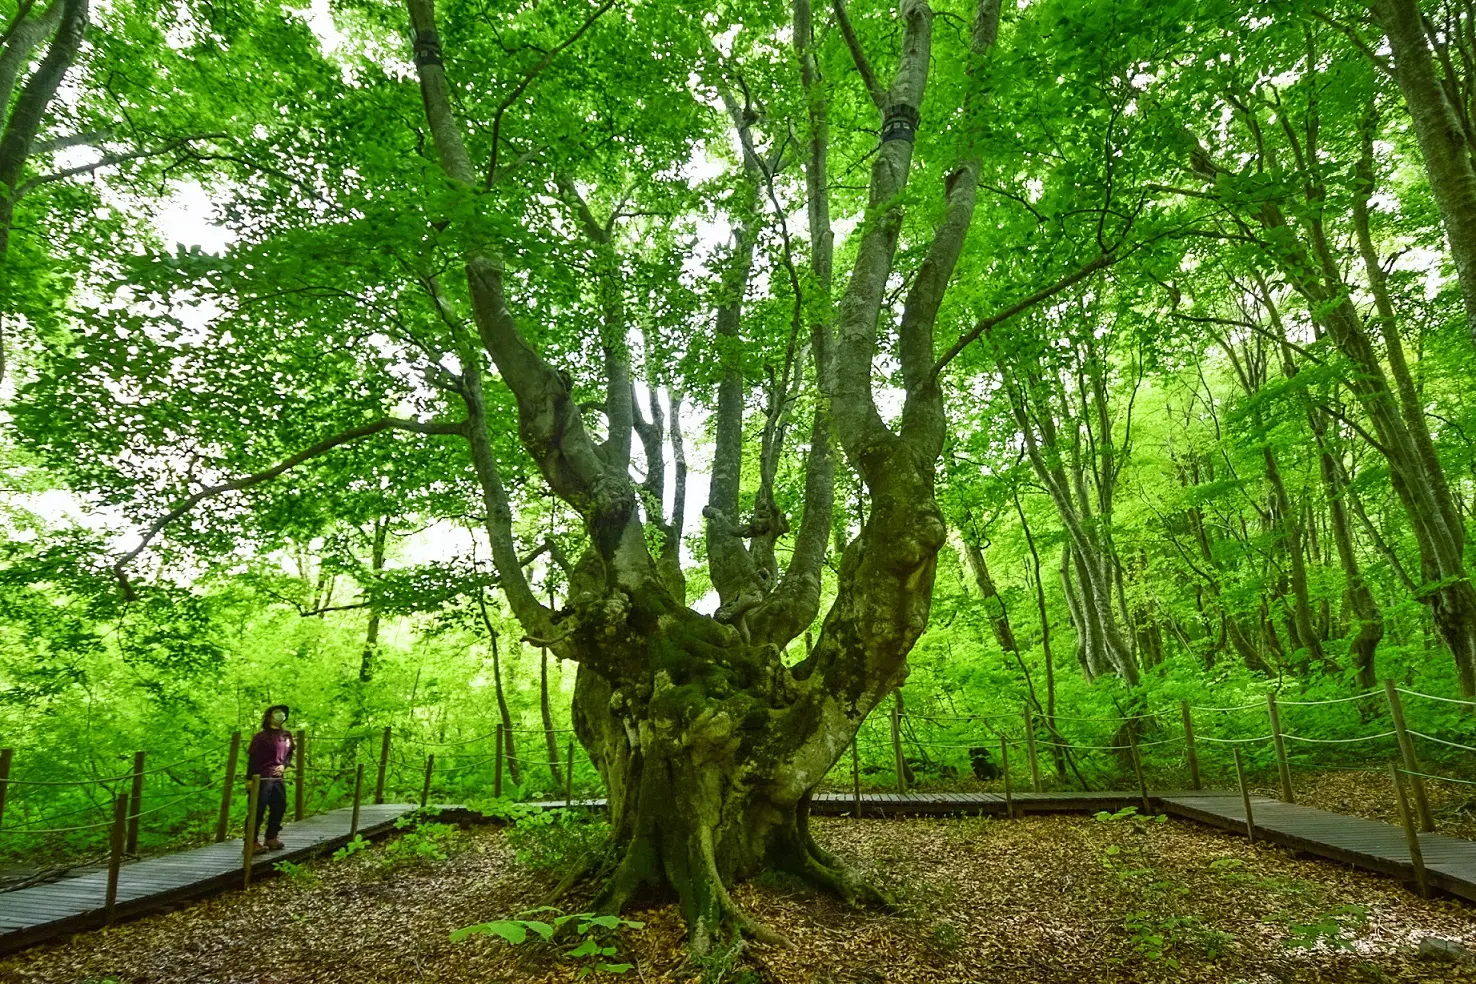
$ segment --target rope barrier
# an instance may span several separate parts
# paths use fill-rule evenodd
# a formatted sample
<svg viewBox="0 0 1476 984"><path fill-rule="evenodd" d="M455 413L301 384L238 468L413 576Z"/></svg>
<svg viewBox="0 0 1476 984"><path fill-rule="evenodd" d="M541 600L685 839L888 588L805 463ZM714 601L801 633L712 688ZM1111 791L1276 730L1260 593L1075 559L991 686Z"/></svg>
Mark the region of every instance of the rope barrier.
<svg viewBox="0 0 1476 984"><path fill-rule="evenodd" d="M1278 698L1278 704L1285 706L1315 706L1335 704L1359 700L1371 697L1383 697L1383 691L1371 691L1346 697L1332 699L1309 701L1282 700Z"/></svg>
<svg viewBox="0 0 1476 984"><path fill-rule="evenodd" d="M451 747L467 745L496 736L496 730L488 733L471 738L452 741L429 741L407 736L399 736L404 740L414 744L430 747Z"/></svg>
<svg viewBox="0 0 1476 984"><path fill-rule="evenodd" d="M1206 741L1216 743L1237 744L1272 740L1274 736L1268 733L1267 735L1255 737L1234 739L1217 738L1201 735L1196 736L1196 741Z"/></svg>
<svg viewBox="0 0 1476 984"><path fill-rule="evenodd" d="M1287 733L1283 733L1282 738L1299 741L1322 744L1343 744L1380 739L1396 735L1396 731L1392 730L1378 734L1359 737L1339 739L1325 739L1300 736Z"/></svg>
<svg viewBox="0 0 1476 984"><path fill-rule="evenodd" d="M1421 692L1396 687L1397 692L1405 695L1424 698L1432 700L1469 706L1476 706L1476 701L1465 700L1426 694Z"/></svg>
<svg viewBox="0 0 1476 984"><path fill-rule="evenodd" d="M1111 723L1122 723L1135 720L1148 720L1166 717L1165 712L1146 712L1141 714L1115 717L1089 716L1071 716L1058 714L1049 716L1049 720L1056 721L1094 722ZM1042 714L1038 716L1046 720L1046 715Z"/></svg>
<svg viewBox="0 0 1476 984"><path fill-rule="evenodd" d="M1440 775L1435 775L1402 769L1398 769L1400 773L1407 775L1436 780L1476 786L1476 781L1460 779L1452 777Z"/></svg>
<svg viewBox="0 0 1476 984"><path fill-rule="evenodd" d="M32 780L11 778L6 780L7 784L38 786L73 786L98 785L132 780L136 773L130 772L115 777L79 780ZM173 768L199 760L217 752L223 746L218 744L193 756L140 772L138 775L147 776L161 773Z"/></svg>
<svg viewBox="0 0 1476 984"><path fill-rule="evenodd" d="M1227 707L1215 707L1195 705L1190 705L1192 710L1210 712L1234 712L1256 708L1264 709L1267 706L1262 702L1254 702L1246 704Z"/></svg>
<svg viewBox="0 0 1476 984"><path fill-rule="evenodd" d="M1476 747L1446 740L1434 737L1412 729L1408 729L1408 733L1433 742L1455 748L1472 752L1476 752Z"/></svg>

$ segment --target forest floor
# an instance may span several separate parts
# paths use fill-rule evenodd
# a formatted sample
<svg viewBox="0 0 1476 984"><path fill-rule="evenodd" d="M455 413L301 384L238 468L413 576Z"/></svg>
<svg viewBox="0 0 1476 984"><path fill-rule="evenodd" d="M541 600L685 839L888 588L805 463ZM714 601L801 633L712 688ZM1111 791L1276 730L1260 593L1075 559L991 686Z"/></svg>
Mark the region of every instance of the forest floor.
<svg viewBox="0 0 1476 984"><path fill-rule="evenodd" d="M753 946L730 967L708 967L708 984L882 984L886 982L1081 984L1088 982L1351 982L1476 981L1476 965L1440 962L1420 955L1420 943L1433 937L1476 950L1476 909L1448 900L1422 901L1398 883L1189 823L1131 817L1033 816L1021 819L815 820L819 839L893 892L901 904L897 914L850 910L785 878L764 877L736 889L735 898L749 913L789 938L789 947ZM34 984L209 982L213 984L375 984L410 980L486 984L575 981L582 964L537 941L516 947L490 936L451 943L450 931L476 922L515 915L537 904L554 876L528 865L530 843L494 826L442 832L440 858L419 854L415 834L336 860L322 859L282 877L181 909L35 948L0 961L0 982ZM680 915L667 907L627 914L646 925L617 934L618 960L634 963L623 979L648 984L684 979Z"/></svg>

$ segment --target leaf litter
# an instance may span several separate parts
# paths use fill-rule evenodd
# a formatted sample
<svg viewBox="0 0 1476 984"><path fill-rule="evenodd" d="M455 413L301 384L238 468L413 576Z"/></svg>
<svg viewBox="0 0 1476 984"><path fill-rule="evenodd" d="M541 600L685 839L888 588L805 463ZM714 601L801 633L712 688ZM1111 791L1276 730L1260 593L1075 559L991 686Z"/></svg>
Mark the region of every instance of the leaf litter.
<svg viewBox="0 0 1476 984"><path fill-rule="evenodd" d="M1476 951L1476 910L1452 900L1422 901L1396 882L1191 823L1129 816L1105 820L1079 816L1032 816L1020 819L813 820L819 841L887 887L899 903L896 913L853 910L786 877L769 874L735 888L735 900L752 916L787 936L790 946L750 946L729 966L708 966L708 979L740 984L792 984L1184 982L1265 984L1476 980L1476 965L1422 959L1418 945L1431 936ZM540 903L552 876L521 867L500 828L474 829L450 857L432 865L390 866L378 847L345 860L311 862L306 876L273 878L187 907L41 946L0 960L3 984L186 984L399 984L407 980L486 984L560 984L576 980L580 967L549 946L512 946L486 936L451 944L450 931L473 923L515 915ZM629 914L647 925L619 937L620 958L636 965L623 979L643 984L690 979L696 970L684 954L681 915L670 905Z"/></svg>

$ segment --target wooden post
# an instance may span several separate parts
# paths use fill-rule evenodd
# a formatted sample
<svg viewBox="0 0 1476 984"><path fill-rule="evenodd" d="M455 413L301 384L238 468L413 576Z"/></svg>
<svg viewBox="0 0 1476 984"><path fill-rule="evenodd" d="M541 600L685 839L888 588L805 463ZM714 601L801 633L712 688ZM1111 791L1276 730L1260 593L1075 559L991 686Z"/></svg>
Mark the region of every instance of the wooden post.
<svg viewBox="0 0 1476 984"><path fill-rule="evenodd" d="M297 742L294 757L295 766L294 819L299 822L303 820L305 815L305 789L307 746L308 739L306 730L299 730L297 734Z"/></svg>
<svg viewBox="0 0 1476 984"><path fill-rule="evenodd" d="M1136 738L1129 728L1128 734L1131 759L1139 790L1144 813L1146 816L1152 812Z"/></svg>
<svg viewBox="0 0 1476 984"><path fill-rule="evenodd" d="M1023 713L1027 753L1032 782L1033 791L1040 794L1043 790L1037 755L1037 751L1033 729L1033 719L1030 707L1027 703L1023 709Z"/></svg>
<svg viewBox="0 0 1476 984"><path fill-rule="evenodd" d="M1430 898L1429 886L1420 843L1408 802L1397 768L1391 764L1390 771L1395 791L1400 820L1405 834L1419 894L1423 898Z"/></svg>
<svg viewBox="0 0 1476 984"><path fill-rule="evenodd" d="M496 729L495 750L494 797L499 799L502 794L504 730L503 724L498 724ZM556 758L556 744L554 744L552 755Z"/></svg>
<svg viewBox="0 0 1476 984"><path fill-rule="evenodd" d="M3 827L3 822L7 790L12 765L14 748L0 748L0 827Z"/></svg>
<svg viewBox="0 0 1476 984"><path fill-rule="evenodd" d="M1234 763L1239 787L1242 797L1248 841L1253 844L1255 840L1251 800L1244 771L1240 749L1238 745L1232 747Z"/></svg>
<svg viewBox="0 0 1476 984"><path fill-rule="evenodd" d="M383 731L381 750L378 766L378 770L374 795L374 804L384 804L384 793L391 741L391 726L386 726Z"/></svg>
<svg viewBox="0 0 1476 984"><path fill-rule="evenodd" d="M231 803L238 764L241 741L241 731L235 731L232 735L226 768L216 832L215 842L219 843L225 841L229 825Z"/></svg>
<svg viewBox="0 0 1476 984"><path fill-rule="evenodd" d="M894 692L894 699L891 718L891 735L894 754L895 782L897 793L906 794L906 780L905 775L906 765L902 750L900 738L900 720L901 700L900 689Z"/></svg>
<svg viewBox="0 0 1476 984"><path fill-rule="evenodd" d="M427 806L429 797L431 781L434 768L435 758L435 754L431 753L427 756L424 780L420 800L420 807L423 809Z"/></svg>
<svg viewBox="0 0 1476 984"><path fill-rule="evenodd" d="M121 862L124 851L129 809L129 797L125 795L116 796L114 818L110 833L110 854L105 896L105 922L109 925L113 924Z"/></svg>
<svg viewBox="0 0 1476 984"><path fill-rule="evenodd" d="M359 826L361 798L364 772L364 763L359 763L356 768L353 799L350 828L349 833L351 837L356 834Z"/></svg>
<svg viewBox="0 0 1476 984"><path fill-rule="evenodd" d="M566 808L572 804L573 769L574 759L574 742L571 738L568 743L566 770L565 776L566 782Z"/></svg>
<svg viewBox="0 0 1476 984"><path fill-rule="evenodd" d="M139 834L139 822L142 806L146 752L141 750L135 752L133 764L128 827L125 848L127 854L136 854Z"/></svg>
<svg viewBox="0 0 1476 984"><path fill-rule="evenodd" d="M1013 818L1015 814L1011 778L1009 768L1009 762L1008 739L1002 734L1000 738L1001 754L1001 766L1004 783L1004 791L1007 816Z"/></svg>
<svg viewBox="0 0 1476 984"><path fill-rule="evenodd" d="M256 818L260 793L260 777L252 774L248 779L247 787L248 797L248 806L243 839L243 888L250 887L252 868L256 839L258 835Z"/></svg>
<svg viewBox="0 0 1476 984"><path fill-rule="evenodd" d="M861 816L861 797L859 777L859 764L858 737L853 737L851 752L854 818L859 820Z"/></svg>
<svg viewBox="0 0 1476 984"><path fill-rule="evenodd" d="M1267 698L1268 717L1277 761L1281 788L1281 798L1284 802L1293 803L1294 798L1285 744L1279 719L1279 713L1274 694L1268 693Z"/></svg>
<svg viewBox="0 0 1476 984"><path fill-rule="evenodd" d="M1421 830L1428 832L1434 832L1433 814L1429 805L1423 777L1415 774L1421 771L1418 766L1412 739L1408 732L1402 708L1401 700L1393 679L1384 679L1384 687L1405 772L1409 773Z"/></svg>
<svg viewBox="0 0 1476 984"><path fill-rule="evenodd" d="M1183 723L1187 763L1190 771L1191 787L1194 791L1202 788L1190 706L1187 700L1181 700L1181 712Z"/></svg>

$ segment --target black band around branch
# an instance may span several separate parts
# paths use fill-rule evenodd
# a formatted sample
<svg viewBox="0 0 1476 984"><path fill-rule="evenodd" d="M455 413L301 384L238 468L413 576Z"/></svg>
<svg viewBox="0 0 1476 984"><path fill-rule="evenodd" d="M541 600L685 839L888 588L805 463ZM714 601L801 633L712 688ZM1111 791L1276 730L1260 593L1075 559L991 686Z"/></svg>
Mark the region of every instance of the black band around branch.
<svg viewBox="0 0 1476 984"><path fill-rule="evenodd" d="M884 143L891 140L902 140L913 141L920 118L919 109L905 103L889 106L884 119L881 132L881 141Z"/></svg>
<svg viewBox="0 0 1476 984"><path fill-rule="evenodd" d="M435 31L420 31L415 34L414 45L414 56L415 64L419 67L430 65L443 65L440 40Z"/></svg>

